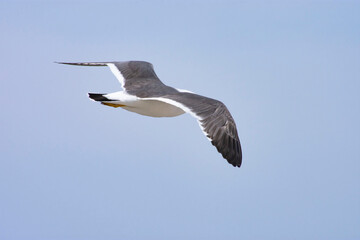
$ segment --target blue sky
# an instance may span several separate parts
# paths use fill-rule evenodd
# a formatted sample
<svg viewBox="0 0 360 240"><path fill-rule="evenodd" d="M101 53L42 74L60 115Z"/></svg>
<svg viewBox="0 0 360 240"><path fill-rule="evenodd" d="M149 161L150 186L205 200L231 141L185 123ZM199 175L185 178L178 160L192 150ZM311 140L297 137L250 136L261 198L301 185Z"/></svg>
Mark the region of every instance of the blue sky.
<svg viewBox="0 0 360 240"><path fill-rule="evenodd" d="M360 3L356 1L191 1L0 1L0 98L2 105L0 124L0 239L78 239L360 239L360 67ZM109 69L56 65L53 61L105 61L109 60L144 60L152 62L159 77L166 84L218 99L226 104L236 121L243 149L243 166L239 169L229 165L203 135L195 120L189 114L175 118L151 118L97 104L88 100L86 92L112 92L120 90L120 86Z"/></svg>

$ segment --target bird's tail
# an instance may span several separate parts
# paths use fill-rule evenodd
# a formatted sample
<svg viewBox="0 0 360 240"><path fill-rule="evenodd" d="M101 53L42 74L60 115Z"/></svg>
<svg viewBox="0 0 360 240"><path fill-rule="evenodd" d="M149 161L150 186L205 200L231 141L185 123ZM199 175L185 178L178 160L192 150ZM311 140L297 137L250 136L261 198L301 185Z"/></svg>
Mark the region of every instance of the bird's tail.
<svg viewBox="0 0 360 240"><path fill-rule="evenodd" d="M105 96L108 94L91 93L88 93L90 99L95 100L93 101L102 102L100 103L107 106L116 107L114 108L120 107L124 107L125 105L119 103L118 100L111 99Z"/></svg>
<svg viewBox="0 0 360 240"><path fill-rule="evenodd" d="M107 95L106 94L92 93L88 93L89 98L95 101L101 101L99 102L106 101L112 101L103 95Z"/></svg>

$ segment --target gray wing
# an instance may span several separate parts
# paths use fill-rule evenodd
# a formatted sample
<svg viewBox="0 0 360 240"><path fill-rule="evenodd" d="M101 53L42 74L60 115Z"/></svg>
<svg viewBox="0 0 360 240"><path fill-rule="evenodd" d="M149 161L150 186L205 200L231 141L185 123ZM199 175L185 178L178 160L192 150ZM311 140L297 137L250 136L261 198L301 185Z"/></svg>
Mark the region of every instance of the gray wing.
<svg viewBox="0 0 360 240"><path fill-rule="evenodd" d="M234 166L240 167L242 162L242 153L241 146L237 131L236 125L234 120L227 108L223 103L217 100L190 93L176 93L178 94L164 96L156 99L170 103L183 109L183 110L192 114L197 118L202 129L211 142L228 162Z"/></svg>
<svg viewBox="0 0 360 240"><path fill-rule="evenodd" d="M119 81L124 89L130 94L135 95L139 97L154 97L159 96L165 92L169 93L173 93L178 92L174 89L166 86L160 80L157 76L151 63L143 61L125 61L121 62L82 62L74 63L58 62L61 64L75 65L82 66L108 66L113 73Z"/></svg>
<svg viewBox="0 0 360 240"><path fill-rule="evenodd" d="M123 86L127 93L134 95L141 98L153 97L157 97L166 94L175 94L178 92L176 89L167 86L160 81L155 72L151 63L140 61L131 61L127 62L115 62L114 65L120 71L122 75L125 79L125 82Z"/></svg>

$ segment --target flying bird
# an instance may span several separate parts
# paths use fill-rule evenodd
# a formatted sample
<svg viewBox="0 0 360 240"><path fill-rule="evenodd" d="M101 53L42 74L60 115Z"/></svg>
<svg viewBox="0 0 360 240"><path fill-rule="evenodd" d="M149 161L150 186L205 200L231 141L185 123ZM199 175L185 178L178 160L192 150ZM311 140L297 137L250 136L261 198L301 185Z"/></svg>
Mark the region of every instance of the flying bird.
<svg viewBox="0 0 360 240"><path fill-rule="evenodd" d="M205 135L217 149L227 161L235 167L240 167L242 162L242 152L235 122L227 108L223 103L217 100L195 94L189 91L177 89L163 84L157 76L151 63L142 61L124 61L122 62L80 62L76 63L58 62L60 64L64 64L82 66L108 66L119 81L124 91L120 91L106 94L92 93L88 93L90 99L99 102L104 105L116 108L120 107L126 110L147 116L156 117L173 117L188 113L195 117Z"/></svg>

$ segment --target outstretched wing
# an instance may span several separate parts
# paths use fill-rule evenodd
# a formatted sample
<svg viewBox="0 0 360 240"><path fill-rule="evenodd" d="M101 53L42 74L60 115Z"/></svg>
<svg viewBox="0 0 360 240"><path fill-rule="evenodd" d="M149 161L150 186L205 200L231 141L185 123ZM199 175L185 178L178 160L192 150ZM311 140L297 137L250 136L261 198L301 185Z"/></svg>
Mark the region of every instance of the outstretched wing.
<svg viewBox="0 0 360 240"><path fill-rule="evenodd" d="M147 95L152 94L151 90L153 89L157 92L163 88L166 87L160 80L157 76L151 63L143 61L124 61L122 62L81 62L75 63L59 62L57 63L64 64L82 66L108 66L112 72L116 77L124 89L131 94L135 93L144 97Z"/></svg>
<svg viewBox="0 0 360 240"><path fill-rule="evenodd" d="M204 133L211 142L228 162L234 166L240 167L242 162L242 152L235 122L227 108L223 103L217 100L190 93L179 93L172 95L166 95L161 97L151 98L144 98L162 101L178 107L194 116L198 121L201 128Z"/></svg>

